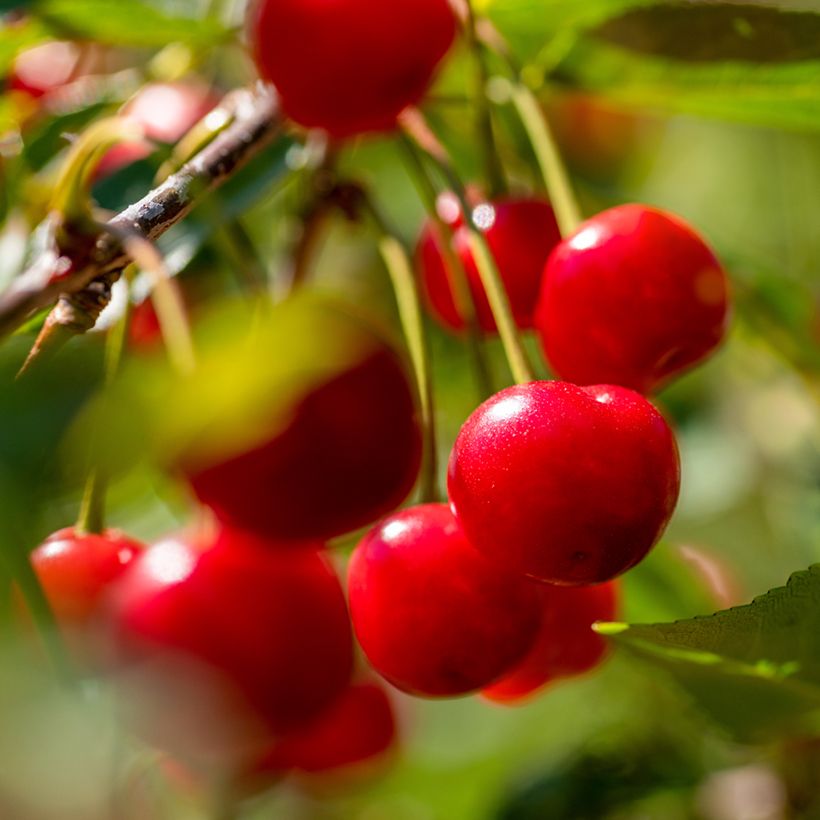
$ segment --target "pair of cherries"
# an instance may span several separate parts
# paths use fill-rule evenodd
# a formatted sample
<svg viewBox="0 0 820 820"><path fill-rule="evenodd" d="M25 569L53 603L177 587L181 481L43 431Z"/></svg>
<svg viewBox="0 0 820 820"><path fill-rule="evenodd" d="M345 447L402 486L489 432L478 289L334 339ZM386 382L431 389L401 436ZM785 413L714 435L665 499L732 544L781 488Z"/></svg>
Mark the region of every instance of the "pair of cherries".
<svg viewBox="0 0 820 820"><path fill-rule="evenodd" d="M603 657L603 641L589 629L595 620L611 620L615 613L616 586L613 579L639 562L659 538L673 512L679 489L679 460L673 433L659 412L637 392L617 386L578 387L566 382L533 382L502 390L478 408L461 429L452 453L448 481L450 505L427 505L404 510L383 521L358 545L349 565L349 596L352 620L360 645L375 668L394 685L413 694L449 697L482 690L491 698L514 701L530 695L554 679L587 671Z"/></svg>

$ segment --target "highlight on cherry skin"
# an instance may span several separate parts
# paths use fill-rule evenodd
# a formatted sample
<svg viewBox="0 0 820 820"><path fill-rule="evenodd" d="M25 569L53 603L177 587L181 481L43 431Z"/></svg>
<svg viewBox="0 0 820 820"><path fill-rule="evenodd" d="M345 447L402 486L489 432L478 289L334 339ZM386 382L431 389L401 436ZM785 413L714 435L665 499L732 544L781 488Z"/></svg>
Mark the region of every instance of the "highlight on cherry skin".
<svg viewBox="0 0 820 820"><path fill-rule="evenodd" d="M597 667L605 658L608 648L606 640L592 630L592 624L598 621L606 622L616 620L619 595L619 581L590 586L566 587L544 584L538 586L543 606L541 627L534 645L521 662L497 683L482 690L482 696L489 700L504 704L524 703L532 699L552 682L581 675Z"/></svg>
<svg viewBox="0 0 820 820"><path fill-rule="evenodd" d="M612 384L582 387L564 382L537 381L504 389L483 403L462 426L450 457L448 487L451 507L468 540L498 566L553 584L578 585L606 582L636 565L659 539L674 510L680 487L679 457L674 435L661 414L641 394Z"/></svg>
<svg viewBox="0 0 820 820"><path fill-rule="evenodd" d="M508 296L513 316L519 329L533 328L536 305L544 268L550 253L562 238L551 206L546 200L534 197L505 197L497 200L479 202L472 211L471 218L484 234L497 266ZM471 250L469 229L465 226L459 203L451 193L438 198L439 215L452 231L452 237L444 237L440 228L429 220L424 224L415 251L416 266L429 310L439 323L453 331L463 330L466 324L453 287L452 276L466 276L478 326L486 333L497 332L496 324ZM442 247L448 240L464 271L449 271Z"/></svg>
<svg viewBox="0 0 820 820"><path fill-rule="evenodd" d="M545 268L535 324L547 359L560 378L580 384L610 383L622 385L648 394L714 353L725 335L729 313L728 281L722 266L704 239L678 216L644 205L631 204L615 207L591 217L553 251ZM578 340L582 328L583 344Z"/></svg>
<svg viewBox="0 0 820 820"><path fill-rule="evenodd" d="M536 587L522 577L500 570L473 548L445 504L427 504L398 511L371 530L356 547L349 564L348 589L351 617L358 642L373 668L394 686L406 692L424 697L449 697L470 694L495 681L522 659L534 642L540 625L541 609Z"/></svg>
<svg viewBox="0 0 820 820"><path fill-rule="evenodd" d="M157 543L141 554L115 589L110 614L112 649L117 668L114 684L126 723L147 742L201 768L231 771L270 748L271 738L309 723L347 689L352 671L352 641L346 604L339 578L323 553L315 549L277 549L222 528L216 536L174 538Z"/></svg>
<svg viewBox="0 0 820 820"><path fill-rule="evenodd" d="M374 3L370 0L255 0L249 18L249 36L260 76L275 85L285 114L304 127L325 129L334 139L393 129L402 110L421 101L456 34L456 21L448 0L393 0L389 3Z"/></svg>

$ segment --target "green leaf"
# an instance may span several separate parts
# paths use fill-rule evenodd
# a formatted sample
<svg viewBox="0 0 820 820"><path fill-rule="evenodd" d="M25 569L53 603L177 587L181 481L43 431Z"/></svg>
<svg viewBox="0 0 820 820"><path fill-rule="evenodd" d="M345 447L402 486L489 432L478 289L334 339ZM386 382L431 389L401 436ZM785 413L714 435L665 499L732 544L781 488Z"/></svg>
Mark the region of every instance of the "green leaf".
<svg viewBox="0 0 820 820"><path fill-rule="evenodd" d="M287 425L296 406L317 384L322 384L365 358L379 343L379 339L349 308L315 296L301 295L270 307L266 302L250 306L245 302L223 306L212 314L200 318L195 327L197 366L188 376L171 370L162 352L152 358L134 357L111 390L103 391L81 414L68 444L66 468L86 472L88 455L108 473L126 472L142 461L165 466L184 464L194 467L246 450L270 438Z"/></svg>
<svg viewBox="0 0 820 820"><path fill-rule="evenodd" d="M602 624L597 629L623 648L672 674L708 714L743 740L763 740L770 732L805 729L807 725L820 726L820 564L791 576L786 586L774 589L754 600L751 604L719 612L713 615L663 624L644 625Z"/></svg>
<svg viewBox="0 0 820 820"><path fill-rule="evenodd" d="M6 75L14 59L19 52L36 44L46 38L47 34L44 28L35 21L29 21L15 25L8 25L0 29L0 76Z"/></svg>
<svg viewBox="0 0 820 820"><path fill-rule="evenodd" d="M604 44L592 38L583 38L572 47L553 75L558 81L605 95L615 101L625 105L707 116L760 125L798 130L816 130L820 125L820 61L790 62L774 64L752 64L743 62L691 63L633 54L624 49Z"/></svg>
<svg viewBox="0 0 820 820"><path fill-rule="evenodd" d="M92 39L101 43L140 47L162 47L171 42L182 42L194 45L208 45L223 41L231 36L229 31L212 18L197 19L169 14L140 0L45 0L38 0L32 3L31 12L61 36L82 39Z"/></svg>
<svg viewBox="0 0 820 820"><path fill-rule="evenodd" d="M593 33L595 37L635 52L694 62L709 61L740 61L762 63L814 60L820 58L820 15L814 12L789 10L731 3L702 3L695 5L662 4L633 9L604 23Z"/></svg>

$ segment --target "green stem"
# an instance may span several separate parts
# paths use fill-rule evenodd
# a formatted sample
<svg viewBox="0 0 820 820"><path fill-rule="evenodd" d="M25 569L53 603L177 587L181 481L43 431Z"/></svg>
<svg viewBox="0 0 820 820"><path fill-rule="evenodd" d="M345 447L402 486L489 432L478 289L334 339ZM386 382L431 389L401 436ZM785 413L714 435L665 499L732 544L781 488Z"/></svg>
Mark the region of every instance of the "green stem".
<svg viewBox="0 0 820 820"><path fill-rule="evenodd" d="M480 396L482 400L493 393L492 377L483 346L483 340L465 270L451 243L453 232L451 226L442 219L437 210L437 199L438 193L414 143L402 135L399 141L406 159L406 165L411 177L415 183L426 212L437 228L441 237L441 251L457 311L464 321L467 333L467 344Z"/></svg>
<svg viewBox="0 0 820 820"><path fill-rule="evenodd" d="M562 234L566 236L574 232L583 219L581 212L566 169L545 115L533 93L519 80L512 80L511 99L531 143Z"/></svg>
<svg viewBox="0 0 820 820"><path fill-rule="evenodd" d="M435 164L459 201L468 231L471 251L495 321L512 375L517 383L524 383L534 380L534 373L513 317L508 297L497 265L484 235L471 218L472 209L468 201L464 185L454 170L444 149L416 110L403 115L402 123L406 133Z"/></svg>
<svg viewBox="0 0 820 820"><path fill-rule="evenodd" d="M424 449L420 488L422 501L439 501L437 450L433 397L433 388L428 339L425 330L418 287L407 252L369 198L365 196L364 203L379 233L379 250L392 282L401 321L416 379L419 396L422 422Z"/></svg>
<svg viewBox="0 0 820 820"><path fill-rule="evenodd" d="M88 477L75 530L81 533L102 533L105 526L105 499L108 483L106 477L99 467L92 467ZM105 361L104 386L109 387L116 377L124 352L127 334L129 303L126 299L126 305L123 315L107 332L105 352ZM130 280L130 275L126 272L126 278Z"/></svg>
<svg viewBox="0 0 820 820"><path fill-rule="evenodd" d="M498 151L493 129L492 114L487 92L489 77L483 49L477 35L475 14L472 0L467 0L466 4L468 12L466 31L475 66L475 76L477 107L476 115L478 138L483 157L488 196L493 199L507 191L507 184Z"/></svg>
<svg viewBox="0 0 820 820"><path fill-rule="evenodd" d="M253 240L242 223L239 219L228 219L218 231L216 239L228 260L231 269L237 271L237 277L242 287L252 294L263 294L269 292L269 282L268 271ZM217 224L223 220L219 219Z"/></svg>

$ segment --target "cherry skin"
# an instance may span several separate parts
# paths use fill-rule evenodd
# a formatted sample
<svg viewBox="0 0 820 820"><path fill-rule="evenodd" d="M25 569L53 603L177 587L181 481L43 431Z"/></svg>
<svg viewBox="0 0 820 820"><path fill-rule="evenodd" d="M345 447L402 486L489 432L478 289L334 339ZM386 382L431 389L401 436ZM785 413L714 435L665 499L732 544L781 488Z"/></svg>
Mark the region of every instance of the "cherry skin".
<svg viewBox="0 0 820 820"><path fill-rule="evenodd" d="M725 335L728 316L728 285L724 270L710 248L693 229L677 217L654 208L632 204L609 209L586 221L554 250L545 270L536 323L545 355L560 378L580 384L612 383L649 393L711 354Z"/></svg>
<svg viewBox="0 0 820 820"><path fill-rule="evenodd" d="M280 540L328 539L367 525L398 506L413 488L421 462L421 435L414 404L414 395L401 362L393 351L380 343L359 363L312 390L295 409L290 424L267 441L251 449L202 468L184 467L199 499L214 510L222 521Z"/></svg>
<svg viewBox="0 0 820 820"><path fill-rule="evenodd" d="M429 86L438 65L451 46L457 28L448 0L393 0L389 3L375 3L370 0L257 0L249 19L251 40L259 73L276 86L284 112L301 126L326 129L333 137L345 137L360 133L393 129L401 110L420 101Z"/></svg>
<svg viewBox="0 0 820 820"><path fill-rule="evenodd" d="M469 694L497 680L524 656L534 641L540 622L539 599L534 586L522 578L500 571L470 546L449 509L443 504L429 504L403 510L380 523L359 543L350 560L348 586L352 622L359 642L372 667L396 687L411 694L433 697L455 696Z"/></svg>
<svg viewBox="0 0 820 820"><path fill-rule="evenodd" d="M201 765L236 765L261 753L275 734L292 731L320 714L348 687L352 666L352 639L344 596L339 579L322 553L315 549L278 550L222 528L214 540L199 544L177 538L158 543L140 556L118 586L111 613L113 649L120 672L116 680L129 724L151 743Z"/></svg>
<svg viewBox="0 0 820 820"><path fill-rule="evenodd" d="M79 533L73 528L66 528L55 533L31 553L30 560L60 629L76 657L84 664L95 664L99 659L99 635L105 598L115 581L120 578L144 547L140 543L115 530L107 530L99 534Z"/></svg>
<svg viewBox="0 0 820 820"><path fill-rule="evenodd" d="M515 321L519 328L526 329L533 327L535 310L545 264L550 253L561 239L554 213L548 202L534 198L507 198L479 205L472 213L482 227L506 289ZM436 225L428 222L423 229L416 250L416 264L429 308L437 320L448 329L458 331L465 327L465 321L457 306L441 246L442 238ZM453 229L452 246L466 274L480 328L486 332L496 332L496 324L470 248L469 232L457 211L451 222Z"/></svg>
<svg viewBox="0 0 820 820"><path fill-rule="evenodd" d="M313 721L300 729L280 738L269 751L242 778L242 791L257 791L266 787L272 780L290 771L312 776L349 774L366 766L371 766L384 756L396 741L396 721L390 698L382 685L374 681L361 681L353 683L330 707Z"/></svg>
<svg viewBox="0 0 820 820"><path fill-rule="evenodd" d="M471 415L459 433L450 459L448 485L451 506L470 542L498 565L542 581L568 585L594 584L610 580L638 563L658 540L674 510L679 490L679 458L674 435L660 413L641 394L616 386L579 387L565 382L539 381L507 388L486 401Z"/></svg>
<svg viewBox="0 0 820 820"><path fill-rule="evenodd" d="M541 628L533 647L517 667L497 683L483 690L482 696L501 703L513 703L528 700L550 682L562 678L580 675L593 669L602 661L607 651L607 642L590 628L595 621L612 621L616 617L618 593L616 581L599 585L578 587L540 586L543 609Z"/></svg>

